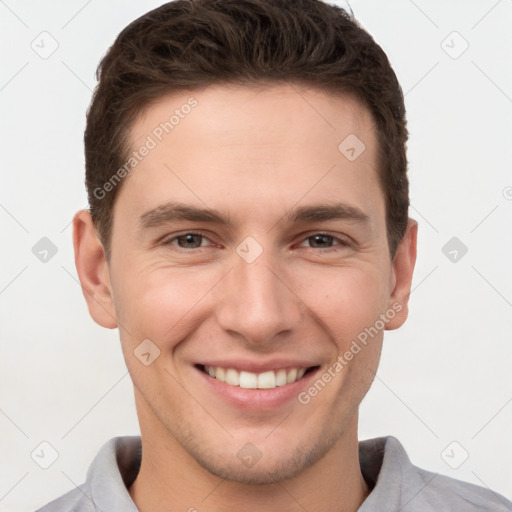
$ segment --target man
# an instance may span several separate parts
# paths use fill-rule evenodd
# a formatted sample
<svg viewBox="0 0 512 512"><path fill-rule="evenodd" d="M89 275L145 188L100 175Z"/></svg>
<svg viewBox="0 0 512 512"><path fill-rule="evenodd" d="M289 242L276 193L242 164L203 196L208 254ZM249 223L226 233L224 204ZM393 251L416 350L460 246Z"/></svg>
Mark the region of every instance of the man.
<svg viewBox="0 0 512 512"><path fill-rule="evenodd" d="M133 382L141 436L109 440L91 465L86 483L40 510L46 511L222 511L226 510L333 511L512 511L512 503L488 490L413 467L400 443L392 437L357 442L358 408L377 371L384 332L404 324L416 255L417 222L408 218L408 195L405 111L400 87L383 51L343 10L317 0L181 0L164 5L130 24L119 36L99 66L99 81L88 115L85 137L86 177L91 209L78 212L73 221L76 266L91 316L100 326L119 329L123 352Z"/></svg>

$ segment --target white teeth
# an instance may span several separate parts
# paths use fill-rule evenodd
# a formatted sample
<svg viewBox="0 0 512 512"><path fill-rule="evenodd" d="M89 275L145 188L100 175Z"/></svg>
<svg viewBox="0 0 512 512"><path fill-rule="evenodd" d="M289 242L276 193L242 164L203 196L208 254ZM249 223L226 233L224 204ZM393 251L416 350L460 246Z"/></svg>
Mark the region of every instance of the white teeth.
<svg viewBox="0 0 512 512"><path fill-rule="evenodd" d="M281 369L276 372L276 385L278 386L282 386L287 384L287 372L285 369Z"/></svg>
<svg viewBox="0 0 512 512"><path fill-rule="evenodd" d="M222 367L214 367L204 366L205 371L210 377L215 378L220 381L233 386L238 386L245 389L273 389L277 387L292 383L302 378L307 370L306 368L281 369L276 371L271 370L257 374L252 372L244 371L239 372L232 368L227 369Z"/></svg>
<svg viewBox="0 0 512 512"><path fill-rule="evenodd" d="M216 369L216 375L213 376L224 383L226 379L226 372L224 368L219 367L217 368Z"/></svg>
<svg viewBox="0 0 512 512"><path fill-rule="evenodd" d="M297 377L297 369L291 369L287 374L287 383L291 383L295 381Z"/></svg>
<svg viewBox="0 0 512 512"><path fill-rule="evenodd" d="M240 379L239 374L236 370L232 369L228 369L226 370L225 379L225 383L235 386L239 386L240 382Z"/></svg>
<svg viewBox="0 0 512 512"><path fill-rule="evenodd" d="M268 371L263 373L262 373L257 376L258 386L259 389L272 389L276 387L276 376L274 371Z"/></svg>
<svg viewBox="0 0 512 512"><path fill-rule="evenodd" d="M245 371L241 371L240 374L239 383L240 387L247 389L257 389L258 387L258 377L256 374L249 372Z"/></svg>

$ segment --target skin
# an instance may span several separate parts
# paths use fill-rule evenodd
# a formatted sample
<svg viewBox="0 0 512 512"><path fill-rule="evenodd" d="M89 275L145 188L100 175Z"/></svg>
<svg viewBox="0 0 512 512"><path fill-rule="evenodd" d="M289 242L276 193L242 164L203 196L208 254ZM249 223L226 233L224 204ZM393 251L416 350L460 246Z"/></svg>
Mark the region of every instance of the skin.
<svg viewBox="0 0 512 512"><path fill-rule="evenodd" d="M130 130L134 148L138 147L159 123L193 96L199 103L125 179L115 203L111 260L107 262L88 210L78 211L74 218L74 243L77 269L92 319L105 328L119 328L123 352L133 383L143 446L141 470L128 492L141 511L179 510L224 511L236 509L294 511L356 511L370 491L360 471L357 438L358 406L370 387L378 366L384 328L306 405L295 398L273 409L252 405L243 410L211 391L195 364L201 361L238 358L257 362L277 358L298 358L319 366L318 376L323 374L362 332L398 303L402 309L386 322L385 329L398 329L407 318L407 306L416 254L417 223L412 219L392 261L386 236L385 201L376 173L377 140L371 113L351 96L337 96L287 83L260 87L218 85L191 92L174 93L152 105ZM221 211L231 218L231 226L202 221L176 220L144 230L138 229L138 218L145 212L170 201ZM351 219L287 222L286 214L298 207L341 202L359 209L367 216L366 222ZM366 150L352 163L337 148L350 133L365 143ZM159 357L146 367L133 353L143 339L150 339L160 350ZM255 239L263 252L249 264L235 250L248 235ZM248 443L256 446L262 458L251 467L242 464L237 452ZM206 238L192 237L199 248L179 247L180 239L162 243L190 231L203 233ZM334 237L313 238L320 232Z"/></svg>

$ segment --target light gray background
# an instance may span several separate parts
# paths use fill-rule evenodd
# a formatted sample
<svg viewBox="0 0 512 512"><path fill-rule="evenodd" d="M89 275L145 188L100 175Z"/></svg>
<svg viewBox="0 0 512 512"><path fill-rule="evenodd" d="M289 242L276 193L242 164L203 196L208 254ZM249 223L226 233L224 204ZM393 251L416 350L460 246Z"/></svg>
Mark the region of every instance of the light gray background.
<svg viewBox="0 0 512 512"><path fill-rule="evenodd" d="M404 89L411 136L409 146L412 217L419 221L419 254L412 293L410 319L401 330L386 334L380 371L361 409L360 438L392 434L402 441L415 465L488 487L512 499L512 385L510 376L512 315L512 174L511 170L512 96L511 48L512 0L433 1L421 0L352 0L354 14L386 51ZM2 238L0 257L1 359L0 431L1 437L0 510L30 511L83 482L87 468L100 446L113 436L139 433L130 383L122 358L117 332L98 327L89 317L74 267L70 222L75 211L86 206L82 139L86 112L95 82L94 72L101 57L124 25L160 3L156 1L51 0L47 2L0 0L0 36L3 52L0 74L1 162L0 218ZM441 250L454 235L469 248L467 254L453 263ZM59 250L44 264L31 251L42 237L48 237ZM58 459L44 470L30 457L35 448L41 462L50 462L51 450L38 446L45 440L58 451ZM47 60L40 57L31 46L48 52L52 43L45 30L60 46ZM467 40L469 48L458 57Z"/></svg>

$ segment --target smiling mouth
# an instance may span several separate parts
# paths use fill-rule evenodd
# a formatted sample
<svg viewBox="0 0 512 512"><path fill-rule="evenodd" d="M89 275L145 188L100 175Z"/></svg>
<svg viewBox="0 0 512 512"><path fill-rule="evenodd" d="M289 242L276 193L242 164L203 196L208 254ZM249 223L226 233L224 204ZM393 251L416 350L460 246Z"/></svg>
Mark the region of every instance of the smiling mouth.
<svg viewBox="0 0 512 512"><path fill-rule="evenodd" d="M238 371L232 368L217 367L202 365L196 365L199 369L211 377L233 387L238 387L246 389L272 389L290 384L302 379L305 375L317 370L320 366L315 366L307 368L301 367L275 370L271 370L259 373L255 373L246 371Z"/></svg>

